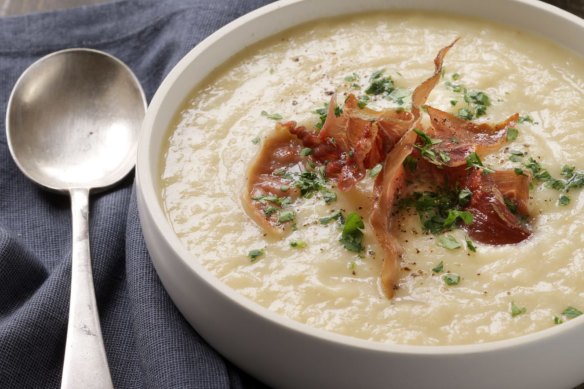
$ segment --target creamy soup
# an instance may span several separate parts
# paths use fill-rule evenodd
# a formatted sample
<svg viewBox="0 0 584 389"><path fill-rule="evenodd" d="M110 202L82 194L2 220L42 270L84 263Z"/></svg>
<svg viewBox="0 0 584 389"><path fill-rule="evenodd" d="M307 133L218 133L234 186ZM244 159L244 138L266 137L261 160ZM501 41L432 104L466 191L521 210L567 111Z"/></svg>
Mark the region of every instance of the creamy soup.
<svg viewBox="0 0 584 389"><path fill-rule="evenodd" d="M167 214L177 235L193 256L226 285L273 312L320 329L379 342L422 345L451 345L488 342L523 335L558 325L577 316L584 307L584 217L584 197L576 187L565 192L547 179L533 180L528 203L532 235L518 244L492 245L473 242L462 228L436 234L425 232L414 209L396 210L393 232L403 249L399 279L393 298L386 298L379 278L384 257L367 219L373 203L371 170L350 192L335 191L337 200L326 203L321 195L300 199L291 205L295 223L293 230L280 238L270 238L245 212L242 201L249 168L279 121L293 120L312 129L320 119L317 111L336 93L339 106L350 92L370 109L411 109L411 91L433 73L436 52L461 37L445 58L442 77L427 100L427 104L477 122L499 123L515 113L521 115L507 144L482 159L484 165L496 169L518 169L536 176L530 157L555 178L567 183L571 167L584 168L581 133L584 114L584 62L582 58L540 38L514 29L477 20L422 13L378 13L319 21L292 29L244 50L199 85L178 115L170 131L162 165L162 199ZM339 241L343 228L337 220L324 224L319 220L340 210L346 215L355 212L365 220L361 252L349 251ZM393 93L366 94L376 76L393 80ZM483 95L488 96L488 103L480 107ZM429 120L423 112L422 124Z"/></svg>

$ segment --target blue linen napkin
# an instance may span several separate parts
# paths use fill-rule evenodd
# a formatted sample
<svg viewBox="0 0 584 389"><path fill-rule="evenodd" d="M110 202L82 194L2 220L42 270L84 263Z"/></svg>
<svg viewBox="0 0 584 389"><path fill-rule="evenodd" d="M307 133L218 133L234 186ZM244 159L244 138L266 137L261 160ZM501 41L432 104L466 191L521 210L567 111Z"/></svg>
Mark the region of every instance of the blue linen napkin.
<svg viewBox="0 0 584 389"><path fill-rule="evenodd" d="M6 142L4 119L9 94L18 76L35 60L53 51L73 47L90 47L111 53L129 65L139 78L149 100L164 77L182 56L209 34L239 16L269 2L264 0L127 0L86 8L0 19L0 169L0 388L59 388L64 351L70 289L71 223L68 197L45 192L22 175L12 160ZM175 307L162 287L148 256L139 224L132 174L115 189L91 197L90 226L94 277L105 345L115 388L255 388L264 386L220 357L189 325ZM583 15L583 0L547 0Z"/></svg>
<svg viewBox="0 0 584 389"><path fill-rule="evenodd" d="M55 388L60 386L69 304L71 260L71 226L69 197L44 191L26 178L12 160L6 143L5 126L6 105L11 89L22 72L37 59L53 51L73 47L90 47L113 54L130 66L140 80L149 100L172 67L197 43L229 21L271 1L265 0L130 0L58 12L4 18L0 19L0 215L0 388ZM177 310L164 290L153 268L144 243L138 219L132 174L114 189L91 197L90 221L91 245L97 300L113 382L116 388L191 388L262 387L259 383L223 359L192 329Z"/></svg>

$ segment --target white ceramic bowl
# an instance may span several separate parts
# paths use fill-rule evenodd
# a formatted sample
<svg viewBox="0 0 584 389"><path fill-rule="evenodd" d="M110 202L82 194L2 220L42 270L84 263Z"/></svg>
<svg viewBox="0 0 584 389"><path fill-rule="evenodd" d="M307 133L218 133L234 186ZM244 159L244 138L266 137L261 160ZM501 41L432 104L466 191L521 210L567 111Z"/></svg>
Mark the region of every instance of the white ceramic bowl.
<svg viewBox="0 0 584 389"><path fill-rule="evenodd" d="M244 47L292 26L323 17L380 9L418 9L472 16L507 24L539 34L584 55L584 20L536 0L358 0L284 0L257 10L229 24L205 40L184 57L163 82L150 104L143 126L137 161L137 192L140 217L146 242L155 267L167 291L184 316L209 343L234 363L271 386L295 388L321 387L340 388L374 387L419 388L569 388L584 382L584 316L544 331L508 340L476 345L431 347L390 345L355 339L315 329L276 315L243 297L224 285L199 264L187 251L174 233L161 205L159 180L162 149L169 124L192 89L215 68Z"/></svg>

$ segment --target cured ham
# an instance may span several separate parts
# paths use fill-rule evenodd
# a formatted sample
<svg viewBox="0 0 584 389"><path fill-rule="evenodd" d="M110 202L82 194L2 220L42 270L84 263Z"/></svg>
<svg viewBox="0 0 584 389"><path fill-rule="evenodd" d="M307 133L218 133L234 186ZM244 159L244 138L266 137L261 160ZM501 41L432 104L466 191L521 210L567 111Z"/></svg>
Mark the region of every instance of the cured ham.
<svg viewBox="0 0 584 389"><path fill-rule="evenodd" d="M284 124L278 123L272 136L264 140L262 150L254 162L249 168L247 184L243 194L243 206L250 217L269 235L278 237L285 234L291 221L281 217L286 205L290 204L298 198L300 191L291 184L290 172L304 172L304 167L300 153L303 146L301 142L290 134L289 129L295 127L294 121Z"/></svg>
<svg viewBox="0 0 584 389"><path fill-rule="evenodd" d="M378 165L382 167L375 180L373 191L374 199L369 221L384 255L381 273L381 283L387 298L393 297L399 281L401 248L397 238L393 234L393 211L395 203L408 189L408 182L421 181L444 189L464 188L471 196L458 211L472 215L472 222L466 220L464 227L472 239L489 244L502 244L517 243L529 237L531 233L526 222L529 217L527 205L530 176L512 171L494 171L483 166L480 158L499 149L507 140L508 131L518 122L519 117L516 113L499 124L475 123L429 106L424 106L429 95L440 80L444 58L456 41L441 49L434 60L434 73L412 92L412 111L396 110L377 111L360 106L357 97L349 93L342 108L337 107L336 95L332 95L327 110L326 118L320 130L298 126L295 122L277 123L274 134L264 141L262 149L249 171L243 202L250 217L269 235L282 236L288 231L292 220L287 209L305 190L294 178L319 170L323 180L330 180L341 191L349 191L365 177L366 171ZM430 125L425 129L419 124L423 109L428 113ZM418 169L405 169L408 160L416 162Z"/></svg>
<svg viewBox="0 0 584 389"><path fill-rule="evenodd" d="M383 249L384 256L381 274L381 282L385 293L388 298L392 298L399 278L401 248L395 236L391 233L392 221L391 215L394 204L404 186L406 174L403 165L404 160L412 153L416 135L414 131L410 131L403 136L395 147L389 154L384 164L383 173L376 178L375 187L375 203L369 221L375 233L377 240Z"/></svg>
<svg viewBox="0 0 584 389"><path fill-rule="evenodd" d="M449 156L447 160L439 160L438 163L451 167L460 166L466 164L466 160L473 152L482 157L497 150L505 143L507 130L515 125L520 116L516 113L504 121L493 126L487 123L482 123L478 124L458 117L450 113L445 112L432 107L428 106L427 111L430 118L431 126L427 132L433 138L440 141L433 148L437 154L444 153Z"/></svg>
<svg viewBox="0 0 584 389"><path fill-rule="evenodd" d="M367 170L384 161L388 153L410 127L415 117L410 112L390 110L377 111L366 108L359 108L357 98L350 93L346 100L341 114L336 115L336 95L332 95L328 108L327 117L320 132L310 131L304 127L290 128L290 132L298 137L306 147L313 149L312 157L316 162L326 165L326 177L335 181L339 190L347 191L353 188L364 177Z"/></svg>
<svg viewBox="0 0 584 389"><path fill-rule="evenodd" d="M434 74L414 90L412 97L412 119L406 132L392 151L388 155L383 168L383 174L377 177L374 188L375 198L373 208L369 221L375 233L377 239L384 251L384 256L381 275L381 281L384 292L388 298L392 298L399 278L401 249L396 237L391 232L392 221L391 216L393 206L403 187L406 175L404 167L404 162L413 151L417 135L414 128L419 121L421 108L432 90L439 81L442 70L443 60L448 51L457 41L456 39L452 44L440 50L434 61L435 65Z"/></svg>
<svg viewBox="0 0 584 389"><path fill-rule="evenodd" d="M470 175L466 185L473 193L467 209L473 216L473 222L465 227L471 238L483 243L499 245L518 243L528 238L532 234L520 217L527 217L526 200L528 190L529 180L528 176L522 176L522 178L509 180L509 174L517 175L512 171L502 171L491 174L484 174L476 168ZM516 204L516 211L509 207L508 202L512 195Z"/></svg>

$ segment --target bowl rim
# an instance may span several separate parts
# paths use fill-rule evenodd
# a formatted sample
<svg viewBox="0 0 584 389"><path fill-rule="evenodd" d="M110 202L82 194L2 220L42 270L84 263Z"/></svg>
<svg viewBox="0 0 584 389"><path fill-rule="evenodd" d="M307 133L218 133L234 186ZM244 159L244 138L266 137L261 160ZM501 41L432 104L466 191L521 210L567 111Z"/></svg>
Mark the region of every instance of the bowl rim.
<svg viewBox="0 0 584 389"><path fill-rule="evenodd" d="M150 103L142 126L137 155L136 178L137 188L143 197L143 203L151 218L156 221L154 228L165 239L173 253L194 276L198 276L212 288L223 296L247 311L289 331L296 332L323 341L375 352L408 354L413 355L434 355L439 354L460 355L480 353L527 345L545 339L549 339L574 330L584 324L584 315L565 322L561 325L510 338L480 343L457 345L416 345L385 343L353 337L313 327L275 313L237 292L222 282L199 262L186 248L174 232L162 205L157 189L159 185L156 178L160 175L160 163L153 163L151 156L161 157L162 149L161 144L156 151L151 136L155 130L154 122L169 93L174 86L178 78L196 58L202 55L226 35L235 31L244 25L280 9L307 2L310 0L280 0L256 9L232 21L207 37L194 47L178 62L164 79ZM508 3L512 3L527 7L532 7L554 15L576 25L584 32L584 19L550 4L537 0L499 0ZM184 101L176 102L174 116L176 116ZM398 8L399 11L413 10L408 6ZM304 20L285 28L307 23ZM548 37L550 41L563 46L560 42ZM158 129L168 135L168 128ZM243 46L240 51L232 52L232 56L245 49ZM486 21L499 22L486 18L480 18ZM266 39L260 36L255 42ZM191 90L195 90L196 84L192 84ZM396 0L389 3L400 3ZM577 53L584 57L584 53Z"/></svg>

